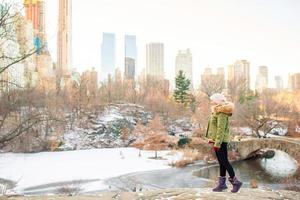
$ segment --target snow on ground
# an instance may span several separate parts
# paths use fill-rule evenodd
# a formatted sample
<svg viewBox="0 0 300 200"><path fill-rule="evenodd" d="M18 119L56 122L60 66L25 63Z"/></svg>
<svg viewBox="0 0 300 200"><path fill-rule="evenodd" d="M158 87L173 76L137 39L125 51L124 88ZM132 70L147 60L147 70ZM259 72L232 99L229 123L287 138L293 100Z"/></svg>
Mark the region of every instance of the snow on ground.
<svg viewBox="0 0 300 200"><path fill-rule="evenodd" d="M287 177L292 175L295 174L298 168L298 164L297 161L286 153L282 151L278 150L275 150L275 155L273 158L269 159L264 159L260 160L261 165L263 169L265 169L266 172L270 174L274 177Z"/></svg>
<svg viewBox="0 0 300 200"><path fill-rule="evenodd" d="M0 155L0 178L6 179L17 182L17 184L14 190L21 193L27 188L53 183L73 181L84 180L101 180L96 182L83 185L82 188L86 191L90 191L108 189L108 186L101 182L105 179L129 173L144 171L156 170L170 168L170 163L178 159L182 156L179 152L172 155L171 156L170 151L161 151L157 154L165 159L160 160L148 158L154 156L154 151L141 151L141 157L139 157L139 150L135 148L107 148L105 149L98 149L82 150L59 152L46 152L30 154L5 153Z"/></svg>
<svg viewBox="0 0 300 200"><path fill-rule="evenodd" d="M251 128L249 127L233 127L232 129L234 133L242 134L248 136L250 136L255 135ZM282 136L283 136L287 134L287 128L282 127L279 127L272 129L272 131L265 136L271 137ZM259 131L259 134L262 136L266 135L261 131Z"/></svg>
<svg viewBox="0 0 300 200"><path fill-rule="evenodd" d="M63 145L59 146L59 150L81 150L99 148L114 148L127 147L137 138L131 134L126 140L121 139L121 133L123 128L127 128L129 130L133 130L138 121L144 124L148 123L152 116L151 112L146 111L143 107L133 104L116 104L107 106L102 112L90 114L82 118L75 118L73 122L68 124L68 128L65 132L62 140L62 144Z"/></svg>
<svg viewBox="0 0 300 200"><path fill-rule="evenodd" d="M108 108L100 118L99 120L104 122L108 122L113 121L117 119L122 119L124 118L120 113L118 109L114 108L113 110L113 108L109 110Z"/></svg>
<svg viewBox="0 0 300 200"><path fill-rule="evenodd" d="M250 129L252 128L246 127L232 127L232 129L233 133L238 134L240 134L248 136L252 136L253 134L252 130Z"/></svg>

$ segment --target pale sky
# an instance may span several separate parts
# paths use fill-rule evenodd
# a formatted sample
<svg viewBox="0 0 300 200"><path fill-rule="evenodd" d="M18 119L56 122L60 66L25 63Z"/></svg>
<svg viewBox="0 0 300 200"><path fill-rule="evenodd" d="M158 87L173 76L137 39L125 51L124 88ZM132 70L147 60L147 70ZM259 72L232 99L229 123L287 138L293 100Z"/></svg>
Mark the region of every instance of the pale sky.
<svg viewBox="0 0 300 200"><path fill-rule="evenodd" d="M80 71L93 67L100 71L101 54L100 49L103 32L112 32L117 34L117 64L123 71L123 42L125 34L133 34L137 36L138 56L138 73L145 65L145 44L149 42L161 42L165 44L165 77L173 80L175 73L175 58L178 50L190 48L193 55L193 71L195 83L199 81L200 75L205 67L209 66L213 68L226 67L238 59L246 59L251 62L252 80L253 84L258 66L265 65L269 67L271 87L275 75L282 75L286 79L288 72L300 72L300 0L295 0L73 0L73 66ZM56 45L58 6L58 0L46 0L47 30L50 52L54 60L56 60Z"/></svg>

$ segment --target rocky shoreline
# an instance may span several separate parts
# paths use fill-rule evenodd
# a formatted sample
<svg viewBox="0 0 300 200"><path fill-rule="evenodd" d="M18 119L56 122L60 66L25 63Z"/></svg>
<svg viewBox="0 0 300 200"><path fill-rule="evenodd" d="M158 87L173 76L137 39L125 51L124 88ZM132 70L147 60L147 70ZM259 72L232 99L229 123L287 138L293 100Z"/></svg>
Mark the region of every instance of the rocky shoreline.
<svg viewBox="0 0 300 200"><path fill-rule="evenodd" d="M10 199L11 200L114 200L154 200L158 199L163 200L198 200L202 199L211 200L228 200L226 199L235 200L263 200L267 199L286 200L296 200L300 199L300 193L284 190L275 190L277 191L260 189L242 188L240 192L235 194L228 191L217 193L211 191L211 188L193 188L189 189L185 188L178 188L176 189L167 189L155 190L139 192L104 192L92 195L78 196L39 196L25 197L21 196L17 197L0 197L0 200Z"/></svg>

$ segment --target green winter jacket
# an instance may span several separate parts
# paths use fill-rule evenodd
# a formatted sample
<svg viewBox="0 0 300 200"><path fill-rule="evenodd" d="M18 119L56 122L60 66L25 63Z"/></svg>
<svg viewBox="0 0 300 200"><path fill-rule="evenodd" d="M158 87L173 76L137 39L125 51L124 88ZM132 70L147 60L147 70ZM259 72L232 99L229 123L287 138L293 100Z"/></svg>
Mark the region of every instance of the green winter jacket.
<svg viewBox="0 0 300 200"><path fill-rule="evenodd" d="M226 142L227 144L230 140L229 123L229 118L232 114L233 110L233 105L232 103L228 103L224 105L218 105L214 110L216 111L211 114L208 124L208 126L206 134L206 138L207 138L214 141L214 146L220 148L222 142Z"/></svg>

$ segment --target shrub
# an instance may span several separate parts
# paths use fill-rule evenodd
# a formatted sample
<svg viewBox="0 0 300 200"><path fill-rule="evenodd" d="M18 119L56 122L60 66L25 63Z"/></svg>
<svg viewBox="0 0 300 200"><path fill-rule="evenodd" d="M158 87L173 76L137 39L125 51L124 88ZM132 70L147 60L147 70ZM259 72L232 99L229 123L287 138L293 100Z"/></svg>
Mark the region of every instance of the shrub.
<svg viewBox="0 0 300 200"><path fill-rule="evenodd" d="M67 184L57 189L57 192L60 194L62 194L70 196L78 195L82 190L81 183L81 181L74 181L70 184Z"/></svg>
<svg viewBox="0 0 300 200"><path fill-rule="evenodd" d="M192 140L187 137L183 137L179 139L177 145L178 143L178 147L182 147L187 144Z"/></svg>

